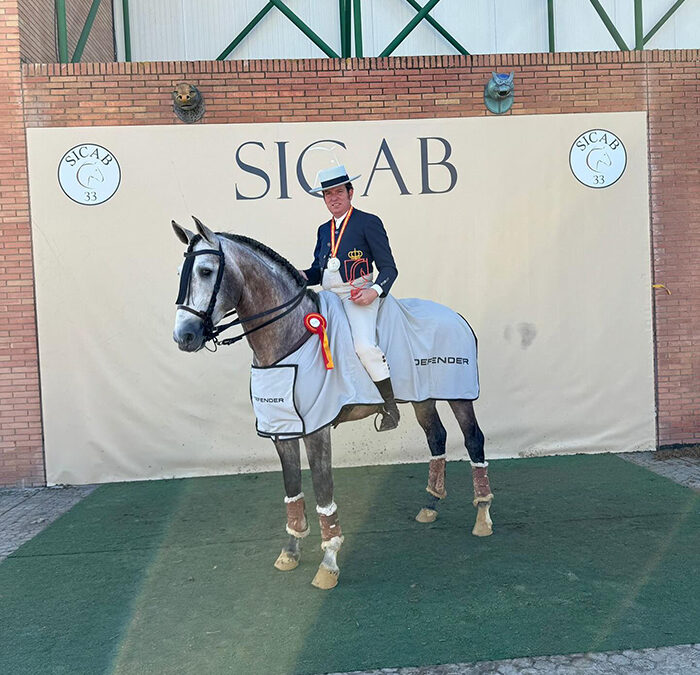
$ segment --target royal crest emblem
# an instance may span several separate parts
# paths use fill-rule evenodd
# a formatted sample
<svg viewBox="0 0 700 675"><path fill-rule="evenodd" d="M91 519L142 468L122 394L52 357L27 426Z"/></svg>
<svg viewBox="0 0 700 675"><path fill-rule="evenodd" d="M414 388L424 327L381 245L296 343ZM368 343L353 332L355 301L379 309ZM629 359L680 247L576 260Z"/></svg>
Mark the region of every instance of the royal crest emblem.
<svg viewBox="0 0 700 675"><path fill-rule="evenodd" d="M362 251L357 249L353 249L348 254L349 260L345 260L345 272L348 283L352 284L359 280L365 281L369 275L369 264Z"/></svg>

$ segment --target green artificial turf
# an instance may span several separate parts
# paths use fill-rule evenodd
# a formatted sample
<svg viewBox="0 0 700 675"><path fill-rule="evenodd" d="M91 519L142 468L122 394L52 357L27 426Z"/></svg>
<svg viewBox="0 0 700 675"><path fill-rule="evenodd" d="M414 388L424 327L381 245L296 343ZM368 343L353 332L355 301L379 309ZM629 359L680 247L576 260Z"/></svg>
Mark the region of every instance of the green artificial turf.
<svg viewBox="0 0 700 675"><path fill-rule="evenodd" d="M319 673L385 667L461 662L536 655L651 647L700 641L700 495L611 455L578 456L492 461L494 536L480 540L470 534L474 519L469 463L448 463L447 493L437 522L424 526L412 520L425 498L426 464L337 469L335 496L346 540L340 556L340 586L326 593L309 585L321 557L317 522L303 545L302 563L294 572L280 573L272 565L285 539L281 475L267 474L105 485L0 565L0 673L89 673L246 674ZM308 514L314 514L309 475L304 474Z"/></svg>

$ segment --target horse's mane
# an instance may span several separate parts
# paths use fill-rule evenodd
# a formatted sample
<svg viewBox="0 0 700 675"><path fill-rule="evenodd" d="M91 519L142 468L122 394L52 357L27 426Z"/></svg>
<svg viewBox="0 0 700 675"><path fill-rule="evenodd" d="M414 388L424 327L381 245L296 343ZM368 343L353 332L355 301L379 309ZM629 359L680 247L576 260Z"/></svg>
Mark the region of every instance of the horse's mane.
<svg viewBox="0 0 700 675"><path fill-rule="evenodd" d="M230 240L244 245L251 249L264 255L274 262L278 264L286 270L299 287L305 286L308 282L291 263L277 252L264 244L247 236L223 232L218 232L216 234ZM306 295L318 306L318 297L315 291L307 288ZM196 234L190 242L190 247L194 247L202 238L200 234Z"/></svg>
<svg viewBox="0 0 700 675"><path fill-rule="evenodd" d="M306 281L296 268L285 258L273 249L262 243L249 237L243 235L221 232L217 234L237 243L242 244L255 251L262 254L285 269L296 282L298 286L306 285Z"/></svg>

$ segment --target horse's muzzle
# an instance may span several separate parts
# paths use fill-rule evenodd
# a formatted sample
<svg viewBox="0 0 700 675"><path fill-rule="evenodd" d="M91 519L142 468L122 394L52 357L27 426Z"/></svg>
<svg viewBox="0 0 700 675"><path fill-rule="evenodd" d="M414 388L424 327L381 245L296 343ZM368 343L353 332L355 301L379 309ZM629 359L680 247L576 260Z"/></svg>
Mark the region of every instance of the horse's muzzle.
<svg viewBox="0 0 700 675"><path fill-rule="evenodd" d="M200 350L204 345L204 334L202 320L194 319L184 321L177 325L173 333L173 340L177 343L180 350L190 352L194 352Z"/></svg>

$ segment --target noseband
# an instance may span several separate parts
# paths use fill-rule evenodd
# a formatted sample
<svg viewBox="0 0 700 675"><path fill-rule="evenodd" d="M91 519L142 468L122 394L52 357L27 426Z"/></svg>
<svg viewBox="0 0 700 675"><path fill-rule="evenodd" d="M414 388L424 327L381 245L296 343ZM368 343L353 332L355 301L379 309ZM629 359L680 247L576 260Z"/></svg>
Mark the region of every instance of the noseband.
<svg viewBox="0 0 700 675"><path fill-rule="evenodd" d="M185 261L181 273L179 292L176 301L177 308L193 314L202 320L205 344L211 340L216 345L227 345L235 343L248 335L269 325L282 318L294 310L301 302L306 292L306 283L297 295L290 300L276 307L248 317L236 319L226 324L215 326L212 317L223 278L225 265L225 258L220 241L218 249L205 249L194 251L194 247L202 237L197 236L191 240L187 251L184 255ZM216 279L206 311L196 310L184 304L189 296L191 279L196 256L207 255L217 255L219 262ZM281 310L285 311L258 326L235 337L219 340L218 336L224 331L234 326L243 324L271 314ZM236 314L238 310L234 309L225 314L223 318Z"/></svg>

